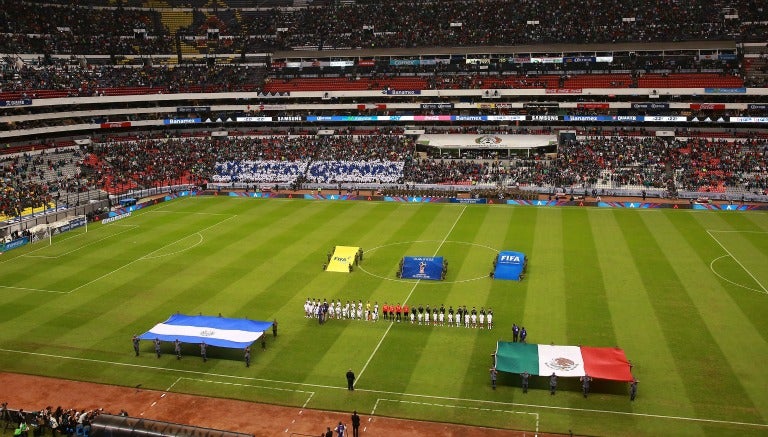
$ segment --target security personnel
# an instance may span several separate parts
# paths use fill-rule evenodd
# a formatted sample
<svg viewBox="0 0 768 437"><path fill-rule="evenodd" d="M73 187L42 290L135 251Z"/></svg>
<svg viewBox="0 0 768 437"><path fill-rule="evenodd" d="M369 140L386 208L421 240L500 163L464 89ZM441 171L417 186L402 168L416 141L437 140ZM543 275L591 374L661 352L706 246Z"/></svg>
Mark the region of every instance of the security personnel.
<svg viewBox="0 0 768 437"><path fill-rule="evenodd" d="M638 380L637 379L633 377L633 379L631 383L630 384L630 401L634 401L636 396Z"/></svg>
<svg viewBox="0 0 768 437"><path fill-rule="evenodd" d="M590 382L592 378L587 374L586 374L580 378L581 382L582 382L583 396L585 398L587 398L588 394L589 394Z"/></svg>
<svg viewBox="0 0 768 437"><path fill-rule="evenodd" d="M557 386L557 377L554 371L550 377L550 383L549 381L550 387L550 393L551 395L555 395L556 390Z"/></svg>

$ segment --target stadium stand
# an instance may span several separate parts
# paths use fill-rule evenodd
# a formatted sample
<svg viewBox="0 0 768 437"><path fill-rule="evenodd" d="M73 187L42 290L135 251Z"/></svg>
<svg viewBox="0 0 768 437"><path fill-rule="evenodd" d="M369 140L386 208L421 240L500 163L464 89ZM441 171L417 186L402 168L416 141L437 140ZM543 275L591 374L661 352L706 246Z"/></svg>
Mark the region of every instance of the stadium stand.
<svg viewBox="0 0 768 437"><path fill-rule="evenodd" d="M553 158L493 160L477 159L412 158L408 153L410 141L404 137L394 136L327 137L303 136L299 137L245 137L222 140L205 139L147 140L112 144L85 158L83 172L95 175L94 181L105 189L146 188L178 181L200 184L205 182L290 183L298 182L319 183L397 183L464 185L499 183L520 187L595 189L628 189L666 191L672 186L689 191L740 194L768 190L768 140L713 140L701 138L670 140L652 137L594 137L565 144Z"/></svg>
<svg viewBox="0 0 768 437"><path fill-rule="evenodd" d="M0 100L133 96L148 96L138 104L153 104L150 96L160 94L242 92L285 93L299 92L457 90L607 90L601 95L558 96L553 107L515 97L497 107L477 105L461 114L602 114L600 105L568 108L559 103L637 100L612 96L613 90L639 88L656 90L714 88L734 91L732 95L716 96L716 102L737 102L738 108L688 105L683 109L668 107L681 97L669 96L666 108L656 111L629 109L612 110L611 115L645 114L710 118L746 115L765 116L764 99L741 91L743 87L765 86L768 76L764 49L767 12L749 0L737 0L718 5L696 0L681 8L662 1L610 3L600 0L568 4L548 0L428 1L268 1L257 3L240 0L125 0L104 6L103 2L41 1L2 2L0 29ZM45 133L6 147L2 163L3 179L0 213L11 216L61 200L61 195L90 193L100 189L112 193L184 183L368 183L462 185L497 184L526 189L636 189L674 192L681 190L734 196L766 192L766 134L759 129L698 129L669 125L677 140L653 138L653 128L571 125L579 138L547 156L501 158L492 150L467 150L448 157L428 148L417 150L403 125L331 126L336 135L316 136L321 127L303 125L266 127L257 124L228 129L226 138L210 138L214 128L178 131L86 132L97 141L86 149L72 148L71 138L50 141ZM83 116L90 108L120 109L119 103L82 107L75 101L53 108L50 119L41 116L2 122L2 132L124 120L137 121L182 117L170 110ZM324 105L324 100L283 95L275 105L288 122L309 114L446 114L441 108L394 109L371 99L348 98L358 109L288 109L293 105ZM428 132L553 134L563 126L536 125L506 126L453 123L449 126L418 126ZM630 43L600 61L598 48L568 53L569 61L548 62L566 55L557 43ZM326 49L362 49L346 53L385 52L341 67L320 64L336 57L319 58ZM452 59L450 54L431 54L431 47L478 48L479 59ZM248 112L197 110L216 120L250 114L266 101L249 102ZM695 41L690 49L656 51L645 44ZM2 108L4 116L37 115L45 110L36 107ZM491 56L497 46L517 47L534 43L521 53ZM445 101L447 105L475 103L480 93L468 94ZM532 59L534 47L553 47L553 58ZM696 48L711 40L729 43L712 50ZM294 52L302 68L287 67ZM55 116L73 108L81 112L75 116ZM29 150L39 145L50 149L44 155ZM508 109L511 102L523 103L523 111ZM414 66L416 58L434 61ZM428 101L410 96L409 103ZM232 98L216 103L242 103Z"/></svg>
<svg viewBox="0 0 768 437"><path fill-rule="evenodd" d="M599 0L564 4L543 0L492 0L479 3L465 0L402 2L394 0L313 3L312 7L287 8L293 3L279 1L261 2L255 11L251 2L226 2L226 6L219 8L219 3L203 2L135 2L141 9L111 7L96 9L81 1L78 5L24 2L3 2L4 14L11 19L3 20L0 33L42 35L27 39L4 39L5 53L32 53L30 45L44 43L49 52L78 54L95 53L135 54L139 50L117 38L91 39L106 36L134 37L134 29L145 29L148 40L183 35L206 36L208 28L218 28L223 36L232 36L239 40L233 46L282 50L298 48L400 48L454 46L484 46L562 43L599 43L746 39L760 35L766 12L748 0L737 0L718 7L702 0L689 1L685 7L672 7L664 1L643 2L636 0L614 4ZM176 47L172 38L158 46L167 54L175 54ZM95 46L85 41L103 43ZM388 17L382 21L371 17ZM739 19L725 18L736 15Z"/></svg>

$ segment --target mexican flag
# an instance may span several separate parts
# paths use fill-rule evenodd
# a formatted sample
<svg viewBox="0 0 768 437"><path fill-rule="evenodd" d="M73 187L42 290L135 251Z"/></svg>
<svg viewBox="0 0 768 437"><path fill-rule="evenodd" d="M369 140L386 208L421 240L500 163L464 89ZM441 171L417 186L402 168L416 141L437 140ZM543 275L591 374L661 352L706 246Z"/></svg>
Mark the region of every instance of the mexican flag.
<svg viewBox="0 0 768 437"><path fill-rule="evenodd" d="M565 377L578 377L588 374L591 378L622 381L632 381L633 377L630 371L630 365L623 350L616 348L530 344L498 341L497 345L496 358L496 368L500 371L520 374L526 372L532 375L548 376L554 373L558 376Z"/></svg>

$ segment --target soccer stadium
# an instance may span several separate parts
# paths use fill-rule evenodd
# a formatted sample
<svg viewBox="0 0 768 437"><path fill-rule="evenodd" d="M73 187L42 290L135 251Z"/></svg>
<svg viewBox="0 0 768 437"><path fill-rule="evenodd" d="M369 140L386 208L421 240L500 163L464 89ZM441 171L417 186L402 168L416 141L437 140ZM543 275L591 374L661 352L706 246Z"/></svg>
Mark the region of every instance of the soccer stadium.
<svg viewBox="0 0 768 437"><path fill-rule="evenodd" d="M0 0L0 428L13 436L336 436L739 436L768 434L768 377L759 367L768 360L768 27L768 5L755 0L690 1L420 0Z"/></svg>

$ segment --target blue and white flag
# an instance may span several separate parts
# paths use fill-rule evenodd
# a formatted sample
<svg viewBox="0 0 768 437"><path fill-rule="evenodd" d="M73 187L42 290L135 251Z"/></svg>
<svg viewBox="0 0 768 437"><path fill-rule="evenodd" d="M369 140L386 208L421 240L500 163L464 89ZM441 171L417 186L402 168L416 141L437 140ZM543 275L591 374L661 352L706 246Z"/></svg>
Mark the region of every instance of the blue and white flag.
<svg viewBox="0 0 768 437"><path fill-rule="evenodd" d="M230 348L244 348L251 345L267 330L272 326L272 322L259 321L246 319L239 319L210 316L192 316L176 314L164 322L156 325L147 332L138 337L143 340L153 340L157 339L168 342L173 342L178 339L181 343L205 343L211 346Z"/></svg>

